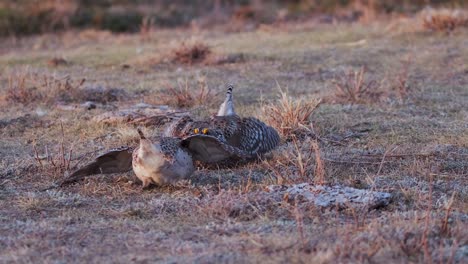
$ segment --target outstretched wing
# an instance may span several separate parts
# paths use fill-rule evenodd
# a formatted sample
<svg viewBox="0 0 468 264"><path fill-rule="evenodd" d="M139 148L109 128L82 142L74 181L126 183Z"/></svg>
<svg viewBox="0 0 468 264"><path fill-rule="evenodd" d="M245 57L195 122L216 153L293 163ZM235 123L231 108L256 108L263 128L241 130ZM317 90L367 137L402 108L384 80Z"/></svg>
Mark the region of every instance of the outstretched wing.
<svg viewBox="0 0 468 264"><path fill-rule="evenodd" d="M254 156L242 150L232 146L220 140L215 136L200 134L189 136L183 139L181 143L181 146L187 149L191 153L193 158L196 160L207 163L214 163L228 159L247 159L254 158Z"/></svg>
<svg viewBox="0 0 468 264"><path fill-rule="evenodd" d="M113 173L126 172L132 169L132 156L133 148L129 147L123 147L116 149L114 149L97 157L94 161L87 165L77 170L70 175L66 178L61 181L59 185L61 186L75 182L85 178L87 176L97 174L109 174Z"/></svg>

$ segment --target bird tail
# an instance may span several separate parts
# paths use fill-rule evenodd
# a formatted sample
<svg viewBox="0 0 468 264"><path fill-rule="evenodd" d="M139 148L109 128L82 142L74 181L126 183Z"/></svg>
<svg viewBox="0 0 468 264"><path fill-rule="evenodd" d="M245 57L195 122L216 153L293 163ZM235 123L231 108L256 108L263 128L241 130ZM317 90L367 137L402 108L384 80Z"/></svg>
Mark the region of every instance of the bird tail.
<svg viewBox="0 0 468 264"><path fill-rule="evenodd" d="M232 92L234 87L233 84L227 84L227 89L225 101L222 103L219 109L217 116L223 116L236 115L234 107Z"/></svg>
<svg viewBox="0 0 468 264"><path fill-rule="evenodd" d="M140 137L140 139L146 139L146 138L143 133L141 129L139 128L138 127L137 131Z"/></svg>
<svg viewBox="0 0 468 264"><path fill-rule="evenodd" d="M234 88L233 84L227 84L226 100L227 99L228 99L232 100L232 96L233 88Z"/></svg>

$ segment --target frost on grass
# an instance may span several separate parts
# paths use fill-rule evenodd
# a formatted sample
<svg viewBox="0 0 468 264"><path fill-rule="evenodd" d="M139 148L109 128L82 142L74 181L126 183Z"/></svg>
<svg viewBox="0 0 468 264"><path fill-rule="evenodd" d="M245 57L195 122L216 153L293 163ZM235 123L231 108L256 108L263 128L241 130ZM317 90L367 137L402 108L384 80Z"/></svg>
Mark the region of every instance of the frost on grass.
<svg viewBox="0 0 468 264"><path fill-rule="evenodd" d="M356 207L367 207L370 209L380 208L386 206L390 203L392 195L389 193L358 189L350 187L339 186L337 185L332 187L321 185L311 185L308 183L303 183L286 186L287 185L272 185L268 187L268 191L274 194L278 194L282 195L284 200L288 201L294 201L298 200L306 202L310 202L319 207L333 207L335 206L339 208Z"/></svg>

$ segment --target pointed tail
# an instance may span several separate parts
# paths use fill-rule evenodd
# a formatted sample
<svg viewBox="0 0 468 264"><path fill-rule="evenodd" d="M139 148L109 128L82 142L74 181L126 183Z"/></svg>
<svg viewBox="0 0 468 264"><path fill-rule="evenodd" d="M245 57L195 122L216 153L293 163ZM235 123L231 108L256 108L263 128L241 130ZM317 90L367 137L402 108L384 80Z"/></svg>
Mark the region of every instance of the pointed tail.
<svg viewBox="0 0 468 264"><path fill-rule="evenodd" d="M227 84L227 89L225 101L222 103L219 109L217 116L223 116L236 115L234 107L233 98L232 94L234 86L231 84Z"/></svg>

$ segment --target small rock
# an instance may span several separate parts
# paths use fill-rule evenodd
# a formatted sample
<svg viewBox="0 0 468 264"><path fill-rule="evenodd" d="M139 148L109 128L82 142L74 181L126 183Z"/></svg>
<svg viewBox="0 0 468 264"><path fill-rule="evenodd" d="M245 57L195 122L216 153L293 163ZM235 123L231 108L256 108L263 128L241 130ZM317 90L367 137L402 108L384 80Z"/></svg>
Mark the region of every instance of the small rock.
<svg viewBox="0 0 468 264"><path fill-rule="evenodd" d="M87 110L96 109L97 107L97 106L94 102L88 101L86 102L82 104L81 103L81 107L82 107Z"/></svg>
<svg viewBox="0 0 468 264"><path fill-rule="evenodd" d="M282 198L286 197L288 202L296 201L303 202L310 202L319 207L331 207L336 206L340 208L366 206L371 209L374 209L386 206L390 203L392 195L389 193L366 190L336 185L331 187L320 185L311 185L308 183L304 183L287 186L272 185L267 188L270 193L281 195Z"/></svg>
<svg viewBox="0 0 468 264"><path fill-rule="evenodd" d="M47 115L48 111L42 108L37 108L36 111L37 116L41 117Z"/></svg>

